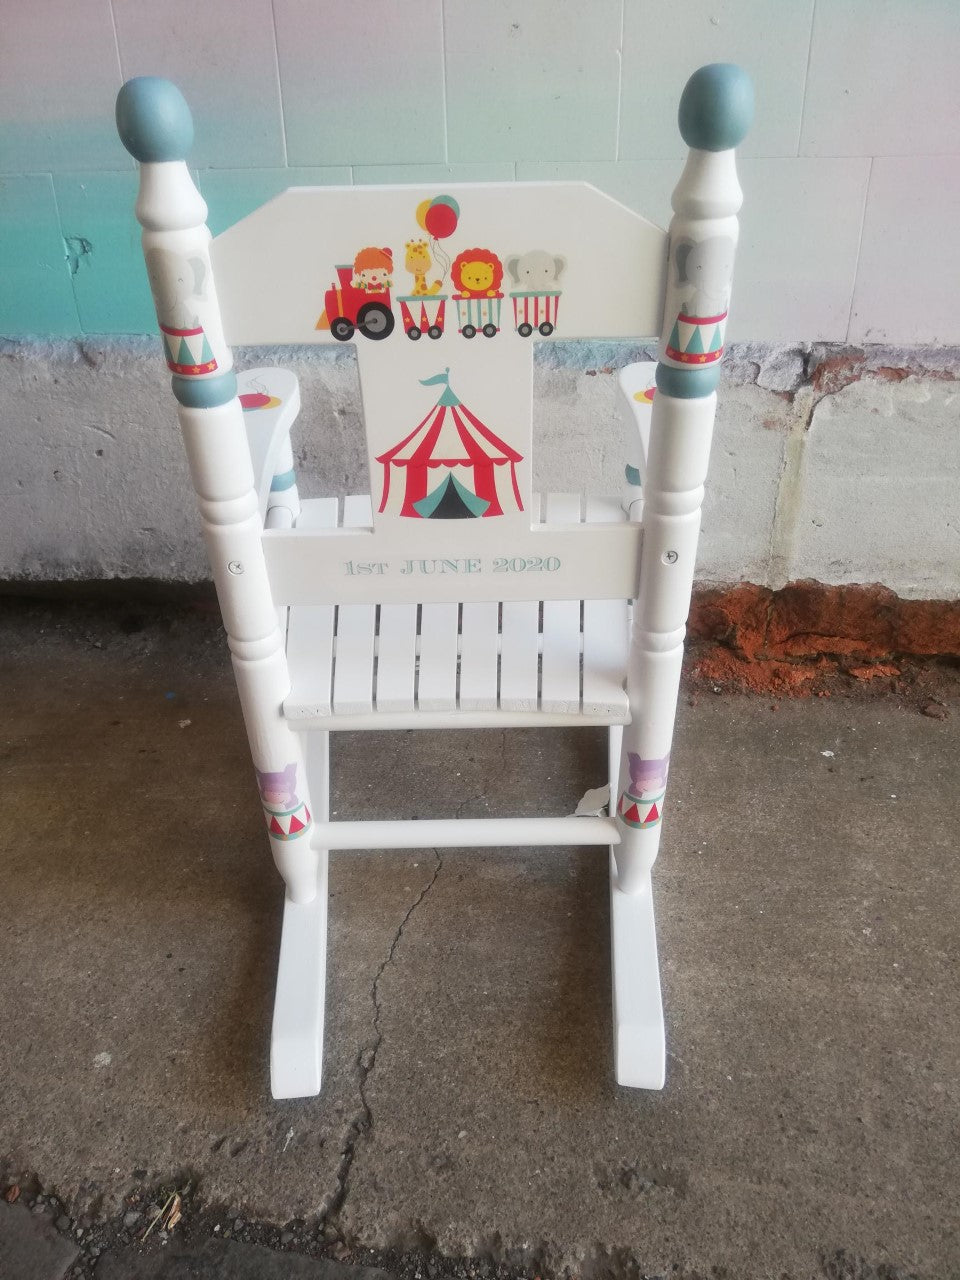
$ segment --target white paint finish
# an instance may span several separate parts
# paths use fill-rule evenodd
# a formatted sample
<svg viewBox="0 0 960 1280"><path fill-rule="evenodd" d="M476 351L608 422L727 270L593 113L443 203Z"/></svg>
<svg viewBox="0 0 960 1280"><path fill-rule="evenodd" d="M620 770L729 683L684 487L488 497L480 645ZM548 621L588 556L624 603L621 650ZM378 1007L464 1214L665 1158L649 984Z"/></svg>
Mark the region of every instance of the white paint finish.
<svg viewBox="0 0 960 1280"><path fill-rule="evenodd" d="M873 161L850 326L851 342L896 342L955 343L960 341L960 323L955 300L960 271L960 156L935 158L885 157Z"/></svg>
<svg viewBox="0 0 960 1280"><path fill-rule="evenodd" d="M378 637L376 705L378 713L413 712L415 699L418 607L413 603L387 603L380 606Z"/></svg>
<svg viewBox="0 0 960 1280"><path fill-rule="evenodd" d="M410 520L411 529L402 535L389 527L385 532L344 530L331 535L309 530L267 530L262 542L276 601L283 604L397 602L417 598L421 603L478 600L570 599L628 597L635 588L641 531L636 526L600 524L579 527L540 525L531 528L493 519L458 521L472 528L461 533L453 546L453 532L444 530L444 546L436 543L435 521Z"/></svg>
<svg viewBox="0 0 960 1280"><path fill-rule="evenodd" d="M613 709L626 709L628 705L623 684L628 661L629 627L628 606L625 600L585 601L583 607L583 623L582 706L585 713L607 712ZM621 507L592 497L585 502L586 520L620 522L626 518Z"/></svg>
<svg viewBox="0 0 960 1280"><path fill-rule="evenodd" d="M376 607L374 603L340 604L337 610L336 656L333 683L333 710L339 714L359 714L372 712L373 706ZM372 519L369 496L364 495L349 495L344 501L343 528L358 528L368 526ZM274 580L271 572L271 585Z"/></svg>
<svg viewBox="0 0 960 1280"><path fill-rule="evenodd" d="M446 86L449 157L453 161L477 159L508 160L615 157L620 69L618 50L621 6L618 0L595 0L588 5L559 8L549 0L494 0L481 6L450 2L445 9Z"/></svg>
<svg viewBox="0 0 960 1280"><path fill-rule="evenodd" d="M295 903L288 893L285 898L270 1048L271 1094L276 1099L314 1096L320 1091L322 1075L329 882L328 877L328 850L317 848L317 892L309 903ZM306 768L315 821L326 822L329 818L329 734L313 733L306 738Z"/></svg>
<svg viewBox="0 0 960 1280"><path fill-rule="evenodd" d="M299 388L296 377L291 371L281 368L259 367L238 374L238 391L242 404L245 396L268 396L281 402L277 405L269 405L262 408L249 407L244 409L244 423L261 515L266 511L273 476L281 469L277 464L280 453L289 450L289 435L300 409Z"/></svg>
<svg viewBox="0 0 960 1280"><path fill-rule="evenodd" d="M295 679L298 700L311 708L314 715L330 715L332 708L332 680L336 612L333 605L312 605L289 610L286 650L292 683ZM306 503L297 522L300 527L335 528L338 521L338 502L335 497Z"/></svg>
<svg viewBox="0 0 960 1280"><path fill-rule="evenodd" d="M617 723L628 719L628 704L622 687L627 663L625 599L587 602L587 637L581 638L581 602L577 599L540 602L527 599L513 611L492 601L466 602L461 608L455 603L422 604L418 634L416 604L380 604L376 638L372 639L374 606L339 605L332 707L329 699L333 605L292 607L287 648L292 688L283 705L286 716L331 728L403 727L483 724L483 714L492 715L497 723L517 712L556 722ZM582 534L580 495L548 495L544 511L558 529L571 525ZM336 518L334 500L305 502L299 528L332 529ZM589 522L624 525L624 514L617 499L591 499L585 509ZM369 519L369 507L359 498L348 499L345 523ZM412 594L422 582L408 575L401 584ZM590 692L589 702L581 706L581 679ZM541 580L531 576L522 580L535 591ZM497 626L501 606L505 612L502 634ZM498 701L498 672L502 672L502 696ZM383 587L377 585L371 594L376 601ZM373 691L369 706L364 700L369 687Z"/></svg>
<svg viewBox="0 0 960 1280"><path fill-rule="evenodd" d="M619 158L644 159L654 156L682 157L685 149L677 124L677 90L701 64L732 61L747 69L754 81L758 107L756 119L740 150L740 155L782 156L795 154L799 137L814 0L796 0L788 8L768 0L661 0L626 0L624 10L623 57L624 71Z"/></svg>
<svg viewBox="0 0 960 1280"><path fill-rule="evenodd" d="M0 42L0 121L2 125L2 152L0 166L6 174L93 168L109 170L130 169L133 164L117 140L111 105L122 80L113 31L110 0L77 0L69 5L20 3L6 8Z"/></svg>
<svg viewBox="0 0 960 1280"><path fill-rule="evenodd" d="M189 0L166 0L159 5L150 0L123 0L114 6L124 80L137 75L161 75L177 83L190 105L195 124L195 143L190 155L192 166L221 168L282 165L286 163L271 0L247 0L240 6L232 0L205 0L201 5Z"/></svg>
<svg viewBox="0 0 960 1280"><path fill-rule="evenodd" d="M440 0L373 0L352 6L336 0L275 0L278 51L283 92L289 160L294 164L369 164L441 161L445 159L442 24Z"/></svg>
<svg viewBox="0 0 960 1280"><path fill-rule="evenodd" d="M633 363L621 370L618 376L618 393L617 403L626 431L628 448L625 462L636 469L642 481L645 477L649 448L652 407L652 398L655 394L656 363L649 361ZM641 486L627 486L630 499L642 502Z"/></svg>
<svg viewBox="0 0 960 1280"><path fill-rule="evenodd" d="M630 719L626 709L602 714L564 713L548 713L536 709L528 710L469 711L463 710L436 712L417 711L411 712L374 712L323 717L314 715L310 706L300 703L295 687L284 701L284 713L296 729L350 731L430 730L443 729L578 728L625 723Z"/></svg>
<svg viewBox="0 0 960 1280"><path fill-rule="evenodd" d="M466 602L462 605L459 707L465 711L496 711L498 706L499 631L499 605L495 602Z"/></svg>
<svg viewBox="0 0 960 1280"><path fill-rule="evenodd" d="M456 709L457 701L459 606L453 603L424 604L421 611L420 654L417 695L417 705L425 711L452 711Z"/></svg>
<svg viewBox="0 0 960 1280"><path fill-rule="evenodd" d="M446 847L491 847L500 848L560 845L583 846L617 843L618 833L615 822L609 817L569 817L483 819L479 818L347 821L317 825L313 839L331 849L388 849Z"/></svg>
<svg viewBox="0 0 960 1280"><path fill-rule="evenodd" d="M609 863L610 892L615 1079L620 1086L660 1091L665 1084L666 1061L665 1030L660 984L652 885L650 877L638 892L627 894L620 889L615 858L611 852Z"/></svg>
<svg viewBox="0 0 960 1280"><path fill-rule="evenodd" d="M501 618L502 643L500 661L500 706L504 711L535 712L539 707L539 607L535 601L503 602Z"/></svg>
<svg viewBox="0 0 960 1280"><path fill-rule="evenodd" d="M581 601L576 600L544 600L542 608L541 676L541 708L550 712L578 712L581 704L580 674L581 666ZM551 493L546 496L544 516L548 523L573 525L581 522L582 506L580 493Z"/></svg>
<svg viewBox="0 0 960 1280"><path fill-rule="evenodd" d="M819 3L813 29L801 145L801 154L899 156L957 154L957 121L960 116L960 8L951 0L846 0L841 4Z"/></svg>
<svg viewBox="0 0 960 1280"><path fill-rule="evenodd" d="M614 848L611 847L609 860L614 1064L617 1083L624 1086L660 1090L665 1082L666 1046L651 876L647 876L637 892L629 894L621 890ZM609 732L608 749L611 807L616 806L618 773L623 729L613 726Z"/></svg>
<svg viewBox="0 0 960 1280"><path fill-rule="evenodd" d="M883 582L907 598L953 598L960 595L960 391L957 383L908 379L899 383L877 380L858 382L822 399L815 409L806 443L797 517L795 550L787 572L790 579L813 577L831 583Z"/></svg>

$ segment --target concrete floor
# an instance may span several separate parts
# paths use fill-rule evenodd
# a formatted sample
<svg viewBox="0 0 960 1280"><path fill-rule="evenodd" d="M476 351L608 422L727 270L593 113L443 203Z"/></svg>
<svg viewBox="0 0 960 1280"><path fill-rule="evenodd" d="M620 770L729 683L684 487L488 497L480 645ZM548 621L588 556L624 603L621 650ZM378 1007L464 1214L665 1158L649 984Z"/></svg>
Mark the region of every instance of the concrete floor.
<svg viewBox="0 0 960 1280"><path fill-rule="evenodd" d="M0 628L2 829L0 924L0 1175L30 1172L70 1203L108 1213L132 1187L192 1174L205 1200L275 1222L330 1213L348 1241L375 1247L424 1247L594 1273L764 1278L960 1275L960 1030L957 845L960 706L954 681L945 720L924 717L894 697L781 703L722 696L683 697L656 892L668 1037L668 1084L662 1095L621 1091L612 1082L606 864L594 851L344 854L333 856L325 1086L321 1099L283 1104L269 1100L267 1050L282 893L266 843L226 655L210 616L7 606ZM342 816L570 812L584 790L603 781L603 739L587 732L345 736L336 740L334 809Z"/></svg>

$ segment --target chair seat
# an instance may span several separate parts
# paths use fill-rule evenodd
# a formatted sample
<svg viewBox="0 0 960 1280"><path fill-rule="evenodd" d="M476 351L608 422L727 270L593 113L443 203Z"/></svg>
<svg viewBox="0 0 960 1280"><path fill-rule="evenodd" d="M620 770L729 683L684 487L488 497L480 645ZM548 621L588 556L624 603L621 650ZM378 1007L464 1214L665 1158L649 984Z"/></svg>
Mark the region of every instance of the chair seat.
<svg viewBox="0 0 960 1280"><path fill-rule="evenodd" d="M487 727L626 724L631 719L624 686L628 649L629 610L627 601L532 601L493 602L315 605L290 607L286 647L292 689L284 703L284 715L303 729ZM305 501L297 528L357 527L370 522L370 499L361 496L346 498L341 521L336 498ZM606 522L625 518L617 500L587 499L586 521ZM569 495L550 495L545 503L548 512L557 500L570 502Z"/></svg>

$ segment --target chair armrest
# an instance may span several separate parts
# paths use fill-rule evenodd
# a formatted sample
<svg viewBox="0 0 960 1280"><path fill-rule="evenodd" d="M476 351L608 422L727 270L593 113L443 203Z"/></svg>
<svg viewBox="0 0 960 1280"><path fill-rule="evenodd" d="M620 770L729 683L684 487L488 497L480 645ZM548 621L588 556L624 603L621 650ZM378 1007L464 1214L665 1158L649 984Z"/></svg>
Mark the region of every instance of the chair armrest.
<svg viewBox="0 0 960 1280"><path fill-rule="evenodd" d="M631 520L639 520L642 512L642 487L646 479L646 474L656 370L656 362L637 362L622 369L618 378L618 406L628 431L628 453L625 470L626 488L624 507Z"/></svg>
<svg viewBox="0 0 960 1280"><path fill-rule="evenodd" d="M238 374L238 392L244 411L244 420L261 516L265 515L273 478L284 441L288 439L290 431L300 409L299 381L291 371L280 368L258 368Z"/></svg>

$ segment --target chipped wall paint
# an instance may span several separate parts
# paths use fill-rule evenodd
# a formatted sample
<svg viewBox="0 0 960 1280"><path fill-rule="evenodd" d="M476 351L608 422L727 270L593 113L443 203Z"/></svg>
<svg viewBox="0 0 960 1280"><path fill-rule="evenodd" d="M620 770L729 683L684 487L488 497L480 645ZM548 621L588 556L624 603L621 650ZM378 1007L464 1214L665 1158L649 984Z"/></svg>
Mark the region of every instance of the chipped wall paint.
<svg viewBox="0 0 960 1280"><path fill-rule="evenodd" d="M960 595L960 349L812 346L732 346L724 373L698 561L698 581L707 584L752 583L775 590L800 577L832 584L880 582L906 599L952 599ZM0 514L0 580L37 582L120 578L184 584L208 578L195 503L156 337L0 344L0 422L4 423L5 461ZM534 482L542 490L620 493L627 447L615 406L615 370L650 351L623 342L543 344L535 364ZM240 368L282 361L298 373L304 406L293 442L302 496L369 491L354 359L349 347L238 351Z"/></svg>

